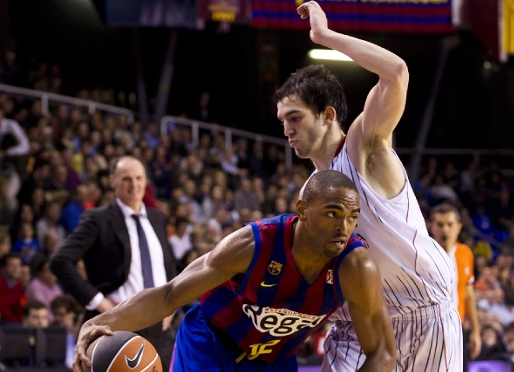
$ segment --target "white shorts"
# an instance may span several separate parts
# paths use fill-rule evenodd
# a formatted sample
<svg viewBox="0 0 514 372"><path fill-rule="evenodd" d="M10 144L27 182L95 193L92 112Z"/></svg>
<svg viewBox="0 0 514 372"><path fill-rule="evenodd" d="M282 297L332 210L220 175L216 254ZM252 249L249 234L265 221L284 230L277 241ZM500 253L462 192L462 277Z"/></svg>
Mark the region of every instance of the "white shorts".
<svg viewBox="0 0 514 372"><path fill-rule="evenodd" d="M392 316L393 330L395 334L397 349L397 365L393 371L398 372L454 372L463 370L463 349L462 328L460 318L453 304L448 303L419 309L408 314ZM351 321L337 320L327 334L324 345L325 354L322 367L322 372L355 372L361 367L366 358L359 344Z"/></svg>

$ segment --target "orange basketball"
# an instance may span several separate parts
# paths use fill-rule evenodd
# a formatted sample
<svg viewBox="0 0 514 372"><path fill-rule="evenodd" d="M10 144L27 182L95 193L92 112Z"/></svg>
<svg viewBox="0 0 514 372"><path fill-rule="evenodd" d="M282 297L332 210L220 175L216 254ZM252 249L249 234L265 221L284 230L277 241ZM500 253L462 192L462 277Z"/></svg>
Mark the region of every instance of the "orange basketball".
<svg viewBox="0 0 514 372"><path fill-rule="evenodd" d="M125 331L115 331L112 336L102 336L93 342L87 349L87 354L92 363L91 372L162 372L162 366L160 358L154 346L146 339L134 333Z"/></svg>

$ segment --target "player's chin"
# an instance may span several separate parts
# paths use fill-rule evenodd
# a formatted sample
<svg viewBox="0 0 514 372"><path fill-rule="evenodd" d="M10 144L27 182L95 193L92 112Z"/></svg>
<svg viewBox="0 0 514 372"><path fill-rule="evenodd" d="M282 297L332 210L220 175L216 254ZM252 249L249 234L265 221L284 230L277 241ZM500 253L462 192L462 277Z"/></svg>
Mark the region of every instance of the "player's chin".
<svg viewBox="0 0 514 372"><path fill-rule="evenodd" d="M327 243L325 246L324 254L328 257L336 257L341 254L344 248L345 247L341 247L341 245L332 243Z"/></svg>
<svg viewBox="0 0 514 372"><path fill-rule="evenodd" d="M298 158L305 159L309 158L309 153L299 148L294 148L296 154Z"/></svg>

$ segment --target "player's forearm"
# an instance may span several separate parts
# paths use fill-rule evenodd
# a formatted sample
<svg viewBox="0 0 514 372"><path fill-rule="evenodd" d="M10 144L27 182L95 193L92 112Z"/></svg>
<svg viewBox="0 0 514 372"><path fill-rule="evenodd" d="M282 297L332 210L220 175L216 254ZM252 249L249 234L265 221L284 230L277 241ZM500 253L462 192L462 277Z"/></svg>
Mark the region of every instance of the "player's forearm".
<svg viewBox="0 0 514 372"><path fill-rule="evenodd" d="M136 331L150 326L161 321L165 317L171 315L176 309L171 307L171 304L166 300L167 296L167 286L162 286L155 288L147 289L139 292L135 295L108 311L99 315L85 323L85 326L89 324L100 325L107 325L113 331L121 330L132 331Z"/></svg>
<svg viewBox="0 0 514 372"><path fill-rule="evenodd" d="M341 34L329 29L324 29L313 34L313 41L317 43L332 49L337 50L347 55L364 68L378 75L381 80L392 81L400 79L408 81L408 71L405 62L397 55L375 44L343 34Z"/></svg>

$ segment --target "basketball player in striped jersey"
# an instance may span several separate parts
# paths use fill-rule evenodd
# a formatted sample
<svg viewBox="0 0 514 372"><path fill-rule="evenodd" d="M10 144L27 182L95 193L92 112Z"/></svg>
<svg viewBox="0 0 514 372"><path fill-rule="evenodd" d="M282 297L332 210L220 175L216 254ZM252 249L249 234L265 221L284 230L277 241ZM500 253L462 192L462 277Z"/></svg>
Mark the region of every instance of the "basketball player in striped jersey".
<svg viewBox="0 0 514 372"><path fill-rule="evenodd" d="M333 169L344 173L356 183L361 199L361 213L356 231L367 243L369 251L381 269L384 298L392 318L397 350L395 371L408 371L453 372L462 370L462 334L459 315L451 297L456 278L451 261L446 253L429 235L421 212L403 166L392 148L392 134L404 110L408 81L408 72L405 62L393 53L371 43L329 30L325 13L317 2L312 1L299 5L298 12L303 19L309 18L311 28L310 35L313 42L346 54L362 67L378 76L378 81L368 94L363 109L345 134L342 128L347 112L344 93L335 76L322 66L309 66L292 74L274 96L285 135L299 157L311 159L317 171ZM331 318L336 321L326 337L323 371L355 371L366 359L355 336L355 330L346 304Z"/></svg>

